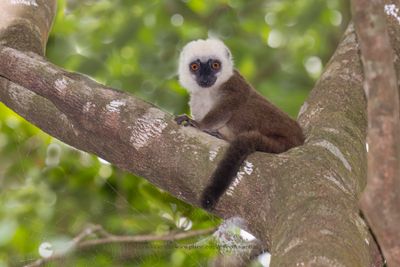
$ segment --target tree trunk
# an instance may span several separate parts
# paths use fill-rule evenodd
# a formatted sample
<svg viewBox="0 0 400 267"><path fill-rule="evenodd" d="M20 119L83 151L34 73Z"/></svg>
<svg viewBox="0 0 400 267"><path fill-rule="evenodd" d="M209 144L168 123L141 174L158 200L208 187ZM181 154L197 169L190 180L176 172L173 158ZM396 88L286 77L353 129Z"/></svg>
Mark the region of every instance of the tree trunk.
<svg viewBox="0 0 400 267"><path fill-rule="evenodd" d="M249 157L230 193L223 196L214 213L224 218L238 216L247 220L249 229L257 236L272 253L271 266L382 266L381 258L375 242L359 213L358 199L366 184L366 163L365 136L367 123L366 104L363 88L363 73L354 28L350 25L337 50L301 110L299 120L307 138L304 145L278 155L255 153ZM176 126L173 116L148 103L122 92L115 91L78 74L70 73L48 62L41 56L54 13L55 0L31 0L32 5L12 4L11 0L0 2L0 10L11 10L6 15L0 14L0 75L4 77L0 81L0 101L46 132L72 146L96 154L123 169L144 177L154 184L189 203L198 206L200 193L227 147L226 143L194 129ZM395 51L399 55L400 46L398 42ZM399 28L398 24L390 23L392 28Z"/></svg>
<svg viewBox="0 0 400 267"><path fill-rule="evenodd" d="M400 13L395 4L388 3L382 8L382 0L353 0L353 17L356 24L357 33L360 45L365 76L365 82L364 87L368 102L368 132L367 141L369 145L368 162L368 183L361 199L361 207L380 245L387 261L388 266L400 266L400 233L399 229L400 213L400 132L398 83L395 70L394 55L385 21L384 12L388 14L390 20L400 23ZM396 42L392 42L395 47Z"/></svg>

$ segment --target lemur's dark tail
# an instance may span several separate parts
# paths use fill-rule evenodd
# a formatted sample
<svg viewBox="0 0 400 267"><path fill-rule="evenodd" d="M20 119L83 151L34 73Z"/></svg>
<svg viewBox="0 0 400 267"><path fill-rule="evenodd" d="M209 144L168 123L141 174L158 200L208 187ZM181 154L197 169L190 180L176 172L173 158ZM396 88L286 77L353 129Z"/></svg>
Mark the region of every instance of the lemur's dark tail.
<svg viewBox="0 0 400 267"><path fill-rule="evenodd" d="M285 151L285 144L282 143L274 139L261 135L259 132L251 131L239 135L231 142L229 147L211 177L208 185L203 192L201 198L201 204L204 209L213 209L218 200L231 184L233 180L247 156L256 151L260 151L272 153L279 153Z"/></svg>

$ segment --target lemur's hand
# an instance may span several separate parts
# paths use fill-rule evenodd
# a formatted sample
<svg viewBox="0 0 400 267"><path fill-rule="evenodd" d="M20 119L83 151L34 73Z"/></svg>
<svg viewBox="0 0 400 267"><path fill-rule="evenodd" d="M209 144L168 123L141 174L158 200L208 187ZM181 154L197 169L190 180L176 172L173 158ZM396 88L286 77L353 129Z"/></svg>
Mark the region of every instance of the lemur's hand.
<svg viewBox="0 0 400 267"><path fill-rule="evenodd" d="M185 114L181 115L180 115L176 117L175 116L175 121L176 121L178 125L182 125L186 127L189 126L197 128L199 128L199 124L194 120L189 117Z"/></svg>
<svg viewBox="0 0 400 267"><path fill-rule="evenodd" d="M182 125L186 127L189 126L200 129L204 132L217 138L222 139L223 139L223 137L219 132L218 130L208 129L201 129L200 124L186 115L185 113L184 115L180 115L176 117L175 116L175 121L176 121L178 125Z"/></svg>

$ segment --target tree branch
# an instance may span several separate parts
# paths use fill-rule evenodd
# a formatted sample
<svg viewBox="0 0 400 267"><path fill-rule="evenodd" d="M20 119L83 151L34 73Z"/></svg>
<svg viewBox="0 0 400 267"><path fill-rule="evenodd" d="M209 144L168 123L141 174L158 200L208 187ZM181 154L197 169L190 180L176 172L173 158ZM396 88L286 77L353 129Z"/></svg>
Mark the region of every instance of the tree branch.
<svg viewBox="0 0 400 267"><path fill-rule="evenodd" d="M380 266L379 253L373 239L358 212L357 200L366 183L365 131L366 127L365 99L362 87L363 75L354 30L350 26L332 59L301 110L299 120L307 136L306 145L278 155L256 153L247 158L247 169L241 171L231 193L223 195L214 213L224 218L238 216L247 220L249 230L263 242L272 252L272 266L316 265L321 266ZM18 85L7 82L1 83L0 100L48 133L77 148L94 153L124 169L144 177L156 185L191 204L197 205L199 196L209 177L226 148L226 143L190 128L178 127L170 115L147 103L124 93L116 91L94 82L83 76L67 72L55 66L38 56L9 48L16 47L12 42L0 47L0 74ZM55 1L38 1L39 8ZM26 31L30 27L20 27ZM17 37L14 42L21 42Z"/></svg>
<svg viewBox="0 0 400 267"><path fill-rule="evenodd" d="M368 162L368 183L361 199L361 207L380 244L389 266L400 266L400 231L398 224L400 220L400 118L398 84L393 60L394 55L386 25L382 0L353 0L353 15L360 45L365 76L365 82L364 86L368 101L368 130L367 141L369 145ZM387 4L384 9L389 16L397 16L400 25L400 18L399 7L394 4Z"/></svg>
<svg viewBox="0 0 400 267"><path fill-rule="evenodd" d="M197 204L197 198L205 184L209 173L215 168L215 161L209 161L210 151L218 151L217 160L226 144L220 141L189 128L178 127L172 120L172 116L164 113L149 104L123 93L112 90L76 75L74 76L34 55L28 55L10 48L0 47L0 74L7 77L47 99L71 122L74 135L76 147L96 154L123 168L145 177L162 188L193 204ZM319 227L327 228L346 237L359 234L357 208L354 204L355 196L362 190L362 179L359 175L363 171L357 169L358 160L356 155L348 158L344 155L352 155L352 149L361 143L363 152L364 144L362 140L363 135L360 129L350 126L351 122L360 124L360 117L348 118L336 112L336 104L327 101L326 94L320 96L318 90L303 114L303 122L308 135L307 145L280 155L271 155L258 153L248 158L252 168L251 175L247 176L234 191L234 197L225 194L217 208L217 213L225 218L237 215L249 220L249 228L269 245L273 233L284 233L289 225L298 223L278 220L292 216L300 218L310 207L308 201L313 199L314 212L308 216L309 221L306 225L310 226L314 220L326 222L311 231L318 236L318 242L313 249L321 248L320 238L331 238L319 234ZM364 105L362 92L344 89L332 88L332 95L344 105L343 112L359 107L353 99L360 99L359 105ZM285 249L294 236L278 236L287 239L288 244L276 248L274 252L286 261L288 253L294 251ZM354 76L343 76L343 82L352 85L355 81L360 86L361 77L353 73ZM319 120L315 115L329 115L333 110L338 120L328 122ZM310 229L300 229L298 235L310 245ZM264 207L261 213L255 216L252 209L247 209L244 203L251 203L256 207ZM347 136L350 134L361 139L348 138L347 145L334 140L341 135ZM371 239L365 231L359 244L366 244L364 239ZM323 215L325 209L331 210L335 217ZM322 161L309 159L311 154L318 155ZM329 69L326 78L333 72L339 71L334 64L335 69ZM348 121L347 130L343 130L343 119ZM309 122L319 123L318 128L313 128ZM288 198L287 192L291 192L298 197ZM331 180L331 184L321 180L321 176ZM341 254L337 261L344 261L346 256ZM281 210L283 203L291 208ZM324 166L323 161L330 162L331 166ZM297 169L297 174L294 178L291 172ZM332 196L339 201L330 202ZM308 166L307 170L301 171L303 166ZM327 246L332 246L332 242L326 242ZM347 252L350 247L340 249ZM349 32L348 39L355 33ZM27 106L37 106L36 102ZM281 177L293 177L288 180ZM335 110L329 109L334 104ZM323 255L327 250L320 250ZM354 177L345 181L347 177ZM196 160L190 160L194 156Z"/></svg>

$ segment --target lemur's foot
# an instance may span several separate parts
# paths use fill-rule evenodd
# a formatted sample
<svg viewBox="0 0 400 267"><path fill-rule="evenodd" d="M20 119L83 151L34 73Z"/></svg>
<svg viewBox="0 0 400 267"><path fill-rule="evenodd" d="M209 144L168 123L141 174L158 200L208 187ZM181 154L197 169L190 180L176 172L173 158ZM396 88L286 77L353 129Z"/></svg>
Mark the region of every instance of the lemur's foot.
<svg viewBox="0 0 400 267"><path fill-rule="evenodd" d="M189 117L185 114L181 115L180 115L176 117L175 116L175 121L176 121L178 125L182 125L186 127L189 126L197 128L199 128L199 126L197 122Z"/></svg>

